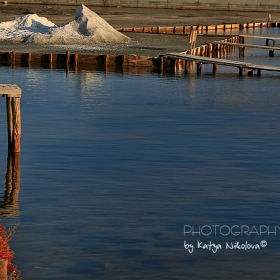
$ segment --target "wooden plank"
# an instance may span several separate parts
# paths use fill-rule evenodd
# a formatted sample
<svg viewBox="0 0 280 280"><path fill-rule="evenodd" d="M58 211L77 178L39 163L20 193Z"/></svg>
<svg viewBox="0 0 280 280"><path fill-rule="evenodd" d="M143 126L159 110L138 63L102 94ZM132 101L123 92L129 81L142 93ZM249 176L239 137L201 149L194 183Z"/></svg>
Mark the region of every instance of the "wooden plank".
<svg viewBox="0 0 280 280"><path fill-rule="evenodd" d="M0 93L1 95L5 95L9 97L21 97L21 87L20 89L17 85L13 84L0 84Z"/></svg>

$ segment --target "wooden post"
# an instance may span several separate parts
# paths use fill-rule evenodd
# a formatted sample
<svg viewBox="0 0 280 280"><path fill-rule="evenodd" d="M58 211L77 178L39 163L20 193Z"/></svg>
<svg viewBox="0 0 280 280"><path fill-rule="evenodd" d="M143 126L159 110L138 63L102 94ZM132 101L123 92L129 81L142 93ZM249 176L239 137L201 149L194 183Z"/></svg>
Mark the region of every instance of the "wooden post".
<svg viewBox="0 0 280 280"><path fill-rule="evenodd" d="M220 45L219 44L215 44L214 53L214 58L219 58L219 47Z"/></svg>
<svg viewBox="0 0 280 280"><path fill-rule="evenodd" d="M28 67L30 68L31 67L32 53L28 53Z"/></svg>
<svg viewBox="0 0 280 280"><path fill-rule="evenodd" d="M105 54L104 57L104 72L106 73L107 72L107 68L109 63L109 55Z"/></svg>
<svg viewBox="0 0 280 280"><path fill-rule="evenodd" d="M269 57L273 57L274 55L274 50L272 49L273 50L269 50Z"/></svg>
<svg viewBox="0 0 280 280"><path fill-rule="evenodd" d="M243 67L239 67L239 76L242 76L243 74Z"/></svg>
<svg viewBox="0 0 280 280"><path fill-rule="evenodd" d="M49 55L49 68L52 69L53 55L51 52Z"/></svg>
<svg viewBox="0 0 280 280"><path fill-rule="evenodd" d="M170 58L170 72L173 73L175 72L176 59Z"/></svg>
<svg viewBox="0 0 280 280"><path fill-rule="evenodd" d="M239 47L239 57L244 57L244 51L245 47Z"/></svg>
<svg viewBox="0 0 280 280"><path fill-rule="evenodd" d="M77 71L78 69L78 54L75 53L74 56L74 70Z"/></svg>
<svg viewBox="0 0 280 280"><path fill-rule="evenodd" d="M165 69L169 67L168 66L169 61L167 56L162 56L161 59L161 73L164 73Z"/></svg>
<svg viewBox="0 0 280 280"><path fill-rule="evenodd" d="M201 74L202 64L203 63L197 63L197 74Z"/></svg>
<svg viewBox="0 0 280 280"><path fill-rule="evenodd" d="M67 67L70 63L70 51L67 51L66 54L66 61Z"/></svg>
<svg viewBox="0 0 280 280"><path fill-rule="evenodd" d="M213 44L211 43L208 44L208 49L207 56L211 58L212 58L213 46Z"/></svg>
<svg viewBox="0 0 280 280"><path fill-rule="evenodd" d="M11 84L0 84L0 94L7 97L6 98L7 121L8 133L8 149L14 152L20 152L21 125L20 99L21 97L21 87L20 89L17 85Z"/></svg>
<svg viewBox="0 0 280 280"><path fill-rule="evenodd" d="M261 69L257 69L257 76L260 77L261 75Z"/></svg>
<svg viewBox="0 0 280 280"><path fill-rule="evenodd" d="M10 54L9 52L9 62L11 67L13 68L15 65L15 53L13 50Z"/></svg>
<svg viewBox="0 0 280 280"><path fill-rule="evenodd" d="M213 64L213 73L215 76L218 72L218 65L217 64Z"/></svg>
<svg viewBox="0 0 280 280"><path fill-rule="evenodd" d="M70 51L67 51L66 54L66 71L69 72L70 68L70 62L71 56L70 55Z"/></svg>
<svg viewBox="0 0 280 280"><path fill-rule="evenodd" d="M269 14L268 17L267 27L270 28L271 26L271 14Z"/></svg>
<svg viewBox="0 0 280 280"><path fill-rule="evenodd" d="M0 280L8 280L8 272L7 270L8 260L4 259L0 259Z"/></svg>
<svg viewBox="0 0 280 280"><path fill-rule="evenodd" d="M197 30L195 29L196 30L192 30L190 34L189 42L191 45L190 44L190 48L192 51L195 47L197 38Z"/></svg>

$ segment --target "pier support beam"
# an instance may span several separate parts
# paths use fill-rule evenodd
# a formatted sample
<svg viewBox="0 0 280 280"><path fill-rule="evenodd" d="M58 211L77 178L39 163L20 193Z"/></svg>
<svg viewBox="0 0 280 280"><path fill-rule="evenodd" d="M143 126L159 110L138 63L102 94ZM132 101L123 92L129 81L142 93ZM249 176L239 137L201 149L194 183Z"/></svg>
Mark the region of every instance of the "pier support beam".
<svg viewBox="0 0 280 280"><path fill-rule="evenodd" d="M269 50L269 57L273 57L274 55L274 50Z"/></svg>
<svg viewBox="0 0 280 280"><path fill-rule="evenodd" d="M243 74L243 67L239 67L239 76L242 76Z"/></svg>
<svg viewBox="0 0 280 280"><path fill-rule="evenodd" d="M218 72L218 65L217 64L213 64L213 73L215 76Z"/></svg>
<svg viewBox="0 0 280 280"><path fill-rule="evenodd" d="M2 96L6 96L7 123L8 133L8 149L13 152L20 152L21 125L20 99L21 97L21 87L20 89L17 85L11 84L0 84L0 93Z"/></svg>
<svg viewBox="0 0 280 280"><path fill-rule="evenodd" d="M244 57L244 53L245 47L239 47L239 57Z"/></svg>
<svg viewBox="0 0 280 280"><path fill-rule="evenodd" d="M201 74L202 66L204 64L200 63L197 63L197 73L198 75Z"/></svg>

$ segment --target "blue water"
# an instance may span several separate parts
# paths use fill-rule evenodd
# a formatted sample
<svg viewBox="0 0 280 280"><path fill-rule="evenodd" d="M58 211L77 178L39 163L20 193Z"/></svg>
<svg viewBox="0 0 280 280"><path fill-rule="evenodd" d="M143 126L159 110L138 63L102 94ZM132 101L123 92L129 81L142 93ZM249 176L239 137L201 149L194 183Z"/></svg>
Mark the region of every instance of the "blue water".
<svg viewBox="0 0 280 280"><path fill-rule="evenodd" d="M225 225L229 227L245 225L258 228L262 225L279 226L280 144L280 112L279 73L262 73L262 77L248 76L239 77L237 69L219 67L219 74L214 77L205 65L201 74L114 73L75 71L0 67L1 83L14 83L21 87L22 134L20 161L21 168L18 216L5 217L1 220L7 226L19 224L10 244L16 255L15 261L23 279L33 280L50 279L250 279L277 279L279 271L280 228L275 234L271 233L244 235L222 234L198 235L184 234L184 225ZM5 99L0 102L0 157L0 181L4 195L7 164L7 153ZM216 253L198 248L191 254L184 248L184 241L196 246L198 241L219 243L223 248ZM234 242L258 244L265 239L267 246L254 250L230 250L225 248L225 242ZM273 60L264 55L265 60Z"/></svg>

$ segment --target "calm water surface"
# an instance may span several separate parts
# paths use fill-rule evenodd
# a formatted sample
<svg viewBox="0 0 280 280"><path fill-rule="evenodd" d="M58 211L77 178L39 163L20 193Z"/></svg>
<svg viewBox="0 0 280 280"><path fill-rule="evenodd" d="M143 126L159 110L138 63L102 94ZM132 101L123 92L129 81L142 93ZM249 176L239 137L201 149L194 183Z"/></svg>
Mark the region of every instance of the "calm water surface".
<svg viewBox="0 0 280 280"><path fill-rule="evenodd" d="M244 225L259 230L261 225L279 226L280 144L280 109L279 74L263 73L262 77L252 76L238 77L238 70L220 67L218 76L213 76L206 65L201 75L189 74L164 75L158 74L112 73L81 71L77 73L72 71L0 67L1 83L16 83L24 90L21 101L22 119L22 150L20 156L21 177L18 208L20 215L2 218L5 225L20 224L10 245L16 254L15 262L25 280L58 279L258 279L277 279L279 272L280 229L275 233L232 235L224 232L197 234L184 234L184 226L225 225L229 228ZM7 157L5 99L0 104L0 152L0 181L4 195ZM264 239L268 245L260 249L236 250L225 249L226 242L260 244ZM223 246L215 253L211 250L198 248L197 241L207 244L211 242ZM278 58L260 54L261 59L277 64ZM195 245L193 254L184 248L184 242Z"/></svg>

